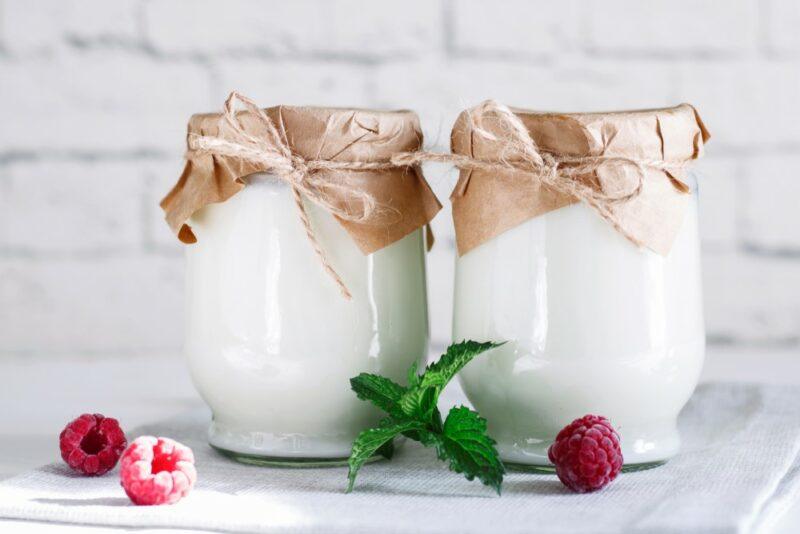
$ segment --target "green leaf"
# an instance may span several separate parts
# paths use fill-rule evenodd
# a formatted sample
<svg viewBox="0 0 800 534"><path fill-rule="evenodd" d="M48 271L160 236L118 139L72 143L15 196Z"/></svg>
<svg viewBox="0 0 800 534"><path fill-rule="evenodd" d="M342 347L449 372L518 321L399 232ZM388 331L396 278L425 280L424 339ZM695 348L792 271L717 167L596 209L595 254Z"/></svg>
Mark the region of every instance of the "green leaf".
<svg viewBox="0 0 800 534"><path fill-rule="evenodd" d="M415 433L415 437L413 438L420 442L424 447L434 447L437 452L437 456L442 460L447 459L440 456L439 451L441 449L442 441L442 437L441 432L435 432L424 430Z"/></svg>
<svg viewBox="0 0 800 534"><path fill-rule="evenodd" d="M449 381L468 363L476 356L486 351L504 344L500 343L487 342L481 343L473 341L463 341L449 346L445 354L437 361L427 367L420 381L419 387L435 387L440 392Z"/></svg>
<svg viewBox="0 0 800 534"><path fill-rule="evenodd" d="M406 417L417 419L436 426L436 419L434 415L440 393L451 379L475 356L498 345L494 343L480 343L469 341L451 345L443 356L436 362L427 367L425 372L420 376L416 374L416 363L412 364L408 375L409 386L399 401L400 408ZM441 422L439 417L439 426L435 430L440 431Z"/></svg>
<svg viewBox="0 0 800 534"><path fill-rule="evenodd" d="M478 479L499 493L505 469L494 446L495 442L486 433L486 421L476 413L464 407L452 408L444 424L437 406L440 393L453 377L477 355L503 344L465 341L450 346L442 357L419 374L417 363L413 364L407 373L409 387L404 387L383 376L363 373L351 379L351 386L359 398L371 402L389 414L376 428L363 431L355 440L349 460L348 485L347 492L352 491L357 473L367 460L377 453L389 458L393 455L393 440L398 434L420 442L427 447L433 447L441 460L448 461L451 470L465 475L468 480Z"/></svg>
<svg viewBox="0 0 800 534"><path fill-rule="evenodd" d="M405 392L399 402L400 409L403 411L404 416L429 423L431 422L433 411L436 407L437 394L434 388L427 388L415 387Z"/></svg>
<svg viewBox="0 0 800 534"><path fill-rule="evenodd" d="M390 419L384 419L378 428L369 429L361 432L354 442L348 463L349 467L348 477L349 481L347 491L348 493L352 491L358 471L364 464L368 460L380 449L398 435L404 432L414 430L420 430L425 427L422 423L415 421L397 421Z"/></svg>
<svg viewBox="0 0 800 534"><path fill-rule="evenodd" d="M450 460L450 469L456 472L464 474L468 480L472 480L476 477L486 485L494 488L500 494L503 477L505 470L504 466L495 447L496 442L487 434L487 422L476 412L470 410L463 406L451 408L444 423L441 442L437 449L440 459Z"/></svg>
<svg viewBox="0 0 800 534"><path fill-rule="evenodd" d="M399 403L407 389L389 379L382 376L366 373L362 373L357 376L350 379L351 388L360 399L369 401L392 416L402 418L404 412L401 408Z"/></svg>
<svg viewBox="0 0 800 534"><path fill-rule="evenodd" d="M378 454L388 460L391 460L393 457L395 452L394 439L392 439L383 444L376 452Z"/></svg>
<svg viewBox="0 0 800 534"><path fill-rule="evenodd" d="M419 383L420 378L418 374L418 362L414 361L410 367L408 373L407 377L408 387L412 388L416 387Z"/></svg>

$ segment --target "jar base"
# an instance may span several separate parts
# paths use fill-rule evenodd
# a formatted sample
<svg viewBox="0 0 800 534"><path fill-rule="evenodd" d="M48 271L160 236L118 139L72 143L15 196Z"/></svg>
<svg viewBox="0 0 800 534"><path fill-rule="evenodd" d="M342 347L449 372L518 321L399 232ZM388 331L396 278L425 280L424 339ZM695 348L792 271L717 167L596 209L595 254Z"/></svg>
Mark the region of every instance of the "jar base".
<svg viewBox="0 0 800 534"><path fill-rule="evenodd" d="M255 463L256 459L263 465L278 465L311 463L328 465L337 463L341 466L349 457L355 435L345 434L321 434L278 433L256 430L228 423L215 416L208 430L208 441L211 447L231 457L235 456L245 463Z"/></svg>
<svg viewBox="0 0 800 534"><path fill-rule="evenodd" d="M555 467L552 465L544 465L524 464L509 462L504 462L504 464L509 471L521 472L535 474L555 475ZM667 463L669 460L662 460L658 461L632 464L624 464L622 468L621 472L626 473L649 470L659 467Z"/></svg>
<svg viewBox="0 0 800 534"><path fill-rule="evenodd" d="M623 471L635 471L647 469L661 465L678 454L680 450L681 442L674 419L635 424L627 424L622 431L624 433L620 443L624 462ZM516 465L535 469L554 470L548 458L548 451L552 443L552 439L545 439L540 435L528 435L498 438L497 448L505 465ZM551 431L546 433L553 436L557 431Z"/></svg>
<svg viewBox="0 0 800 534"><path fill-rule="evenodd" d="M302 468L342 467L348 465L348 458L313 458L283 457L264 456L237 452L226 449L210 444L213 449L222 455L243 464L265 467ZM374 455L368 459L365 463L371 463L384 458L379 455Z"/></svg>

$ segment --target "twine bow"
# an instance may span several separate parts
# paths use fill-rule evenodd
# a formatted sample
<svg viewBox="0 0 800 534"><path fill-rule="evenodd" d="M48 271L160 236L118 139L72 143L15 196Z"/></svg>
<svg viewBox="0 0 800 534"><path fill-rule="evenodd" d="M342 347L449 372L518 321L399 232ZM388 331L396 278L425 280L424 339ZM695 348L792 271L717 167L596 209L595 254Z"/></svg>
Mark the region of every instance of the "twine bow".
<svg viewBox="0 0 800 534"><path fill-rule="evenodd" d="M623 203L639 196L643 189L647 168L676 172L684 167L683 163L671 163L661 160L650 160L619 156L587 156L573 157L550 153L539 148L520 118L506 106L495 101L489 100L470 111L468 118L472 131L485 139L498 142L503 147L500 156L491 159L455 154L444 154L425 152L399 154L391 160L396 163L415 164L424 161L435 161L451 163L458 168L468 170L480 170L493 172L504 171L527 175L532 182L538 185L584 202L593 209L622 235L639 248L645 244L624 227L611 208L615 204ZM636 184L631 190L612 193L606 193L601 182L591 178L597 170L606 165L632 168L636 174ZM485 126L490 120L494 120L501 135L495 134Z"/></svg>
<svg viewBox="0 0 800 534"><path fill-rule="evenodd" d="M320 178L316 172L343 170L355 171L392 169L415 166L432 161L449 163L460 169L525 174L534 183L586 203L621 234L638 247L644 244L623 226L611 208L614 204L626 202L640 195L643 187L647 168L669 171L682 169L686 164L617 156L588 156L572 157L548 152L540 149L519 117L506 106L490 100L470 111L469 118L473 132L489 140L496 141L503 147L500 156L493 159L423 151L397 153L387 160L373 162L306 159L292 151L287 141L264 111L250 99L233 91L225 102L218 136L191 135L188 141L191 150L239 159L256 165L264 171L275 175L290 185L303 227L310 242L324 269L335 282L346 299L352 299L351 294L340 276L331 265L317 240L303 203L304 196L332 215L344 220L360 223L370 223L380 208L370 194L346 183L336 183L328 177ZM637 177L635 186L628 191L607 194L601 183L592 177L604 164L633 168ZM237 102L242 104L263 127L266 134L262 137L249 134L236 113ZM329 191L338 190L347 200L343 208L329 200ZM485 124L490 120L495 120L501 135L488 130Z"/></svg>
<svg viewBox="0 0 800 534"><path fill-rule="evenodd" d="M235 158L257 165L265 172L275 175L290 185L302 224L311 245L325 271L335 282L346 299L351 300L351 294L341 277L331 265L316 237L303 202L303 196L340 219L358 223L368 222L374 217L378 209L375 199L369 194L353 186L319 177L317 172L323 170L382 170L407 166L393 163L389 160L374 162L319 160L307 160L292 151L284 135L280 133L271 119L254 101L233 91L225 102L218 136L191 135L188 141L190 150ZM265 133L263 137L255 136L247 132L236 112L237 102L242 104L263 127ZM331 202L329 192L339 190L347 199L344 208Z"/></svg>

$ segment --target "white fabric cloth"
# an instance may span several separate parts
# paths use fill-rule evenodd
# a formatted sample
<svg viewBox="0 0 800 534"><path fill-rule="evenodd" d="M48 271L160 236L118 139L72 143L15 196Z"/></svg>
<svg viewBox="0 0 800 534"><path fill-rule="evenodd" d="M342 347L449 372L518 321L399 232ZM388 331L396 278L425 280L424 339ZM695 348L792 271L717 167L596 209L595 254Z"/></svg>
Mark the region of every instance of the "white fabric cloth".
<svg viewBox="0 0 800 534"><path fill-rule="evenodd" d="M0 517L106 526L201 529L244 532L508 532L569 533L656 532L673 533L757 532L768 528L800 494L800 387L711 384L700 387L680 417L680 426L684 442L683 452L663 467L638 473L624 473L606 489L596 494L571 495L555 477L511 472L504 481L502 498L477 482L468 482L435 459L434 452L409 443L400 449L394 460L366 465L360 473L354 494L345 494L346 468L299 469L254 467L238 464L213 452L205 442L208 411L199 408L178 419L138 429L128 437L146 433L173 437L195 449L199 480L193 492L176 506L138 507L131 505L119 484L118 469L98 479L73 475L63 463L51 464L0 483Z"/></svg>

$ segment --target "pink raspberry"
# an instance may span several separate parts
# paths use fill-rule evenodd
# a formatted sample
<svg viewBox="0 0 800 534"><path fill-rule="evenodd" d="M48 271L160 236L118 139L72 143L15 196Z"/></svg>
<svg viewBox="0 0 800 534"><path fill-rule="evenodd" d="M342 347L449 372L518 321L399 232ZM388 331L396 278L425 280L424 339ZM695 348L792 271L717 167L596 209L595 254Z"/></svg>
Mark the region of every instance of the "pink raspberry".
<svg viewBox="0 0 800 534"><path fill-rule="evenodd" d="M138 505L155 505L176 503L190 492L197 478L193 453L190 448L174 440L162 437L143 436L134 440L123 454L121 462L121 484L132 502Z"/></svg>
<svg viewBox="0 0 800 534"><path fill-rule="evenodd" d="M587 415L574 421L560 431L548 452L549 459L555 466L558 477L567 487L576 492L581 493L596 491L602 488L615 479L624 463L618 436L608 420L603 416Z"/></svg>
<svg viewBox="0 0 800 534"><path fill-rule="evenodd" d="M66 425L59 437L61 455L63 459L72 469L83 474L91 476L103 475L115 466L127 444L125 435L116 419L107 418L100 414L83 414Z"/></svg>

